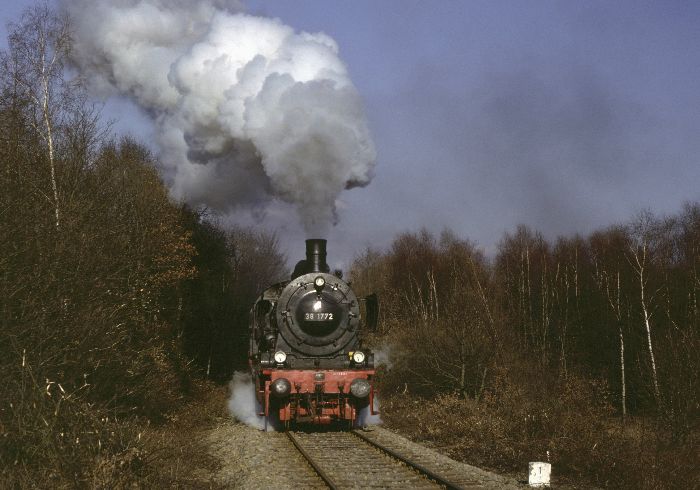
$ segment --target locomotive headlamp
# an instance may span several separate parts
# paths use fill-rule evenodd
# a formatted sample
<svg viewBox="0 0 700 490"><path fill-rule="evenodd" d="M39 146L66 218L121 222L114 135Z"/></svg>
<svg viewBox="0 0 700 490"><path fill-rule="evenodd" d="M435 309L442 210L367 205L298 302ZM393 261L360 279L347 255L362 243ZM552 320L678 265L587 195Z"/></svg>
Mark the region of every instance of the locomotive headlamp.
<svg viewBox="0 0 700 490"><path fill-rule="evenodd" d="M283 378L279 378L275 380L270 384L270 391L274 396L279 397L283 397L288 395L291 391L291 383L287 379Z"/></svg>
<svg viewBox="0 0 700 490"><path fill-rule="evenodd" d="M285 362L287 357L286 353L283 351L276 351L274 355L274 359L276 363L281 364Z"/></svg>
<svg viewBox="0 0 700 490"><path fill-rule="evenodd" d="M314 280L314 287L320 299L320 297L321 293L325 285L325 281L324 277L320 276L317 276Z"/></svg>
<svg viewBox="0 0 700 490"><path fill-rule="evenodd" d="M350 393L357 398L364 398L368 396L371 390L371 386L369 382L365 379L359 378L355 378L352 382L350 386Z"/></svg>
<svg viewBox="0 0 700 490"><path fill-rule="evenodd" d="M356 364L360 364L364 362L365 360L365 355L363 352L359 351L355 351L352 358L353 360Z"/></svg>

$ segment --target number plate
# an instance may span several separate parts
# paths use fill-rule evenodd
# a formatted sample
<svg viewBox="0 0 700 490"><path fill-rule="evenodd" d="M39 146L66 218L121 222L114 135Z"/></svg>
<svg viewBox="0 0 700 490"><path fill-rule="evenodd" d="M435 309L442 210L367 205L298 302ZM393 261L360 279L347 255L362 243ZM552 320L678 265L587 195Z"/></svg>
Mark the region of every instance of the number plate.
<svg viewBox="0 0 700 490"><path fill-rule="evenodd" d="M309 321L333 321L333 313L321 312L306 312L305 315L304 320Z"/></svg>

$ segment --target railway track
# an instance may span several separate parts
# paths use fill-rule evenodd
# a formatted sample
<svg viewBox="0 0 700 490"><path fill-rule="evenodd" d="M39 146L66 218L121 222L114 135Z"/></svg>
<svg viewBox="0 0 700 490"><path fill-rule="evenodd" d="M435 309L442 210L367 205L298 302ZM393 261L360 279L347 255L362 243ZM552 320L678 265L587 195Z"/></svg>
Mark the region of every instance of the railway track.
<svg viewBox="0 0 700 490"><path fill-rule="evenodd" d="M287 436L295 447L329 488L336 489L359 488L415 488L432 489L437 488L462 489L509 488L503 485L503 481L496 482L481 478L482 475L466 472L427 456L415 453L411 454L410 448L397 447L388 440L383 440L372 432L354 431L350 432L286 432Z"/></svg>

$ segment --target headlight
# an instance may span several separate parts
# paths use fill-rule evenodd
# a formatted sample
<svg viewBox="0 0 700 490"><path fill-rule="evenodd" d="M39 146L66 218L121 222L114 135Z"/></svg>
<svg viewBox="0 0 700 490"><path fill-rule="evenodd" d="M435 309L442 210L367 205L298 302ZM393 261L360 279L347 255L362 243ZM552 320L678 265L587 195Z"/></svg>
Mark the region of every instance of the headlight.
<svg viewBox="0 0 700 490"><path fill-rule="evenodd" d="M314 283L316 288L323 288L325 284L325 280L322 276L318 276L317 278L316 276Z"/></svg>
<svg viewBox="0 0 700 490"><path fill-rule="evenodd" d="M274 359L276 363L281 364L285 362L287 357L286 353L282 351L276 351L274 355Z"/></svg>
<svg viewBox="0 0 700 490"><path fill-rule="evenodd" d="M365 354L361 351L357 351L353 353L353 360L356 364L360 364L364 362L365 358Z"/></svg>
<svg viewBox="0 0 700 490"><path fill-rule="evenodd" d="M279 378L275 380L270 384L270 391L274 396L279 397L283 397L288 395L291 391L291 383L287 379L283 378Z"/></svg>
<svg viewBox="0 0 700 490"><path fill-rule="evenodd" d="M350 386L350 393L357 398L364 398L368 396L371 390L371 386L369 382L365 379L359 378L355 378L352 382Z"/></svg>

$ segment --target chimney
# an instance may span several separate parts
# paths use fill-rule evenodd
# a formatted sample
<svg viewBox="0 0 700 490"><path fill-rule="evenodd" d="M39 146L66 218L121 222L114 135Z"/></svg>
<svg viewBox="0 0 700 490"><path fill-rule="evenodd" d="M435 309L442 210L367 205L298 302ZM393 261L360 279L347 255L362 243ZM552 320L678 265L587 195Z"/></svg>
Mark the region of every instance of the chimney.
<svg viewBox="0 0 700 490"><path fill-rule="evenodd" d="M327 241L324 239L306 239L306 261L307 273L314 272L329 272L329 267L326 261L326 245Z"/></svg>

